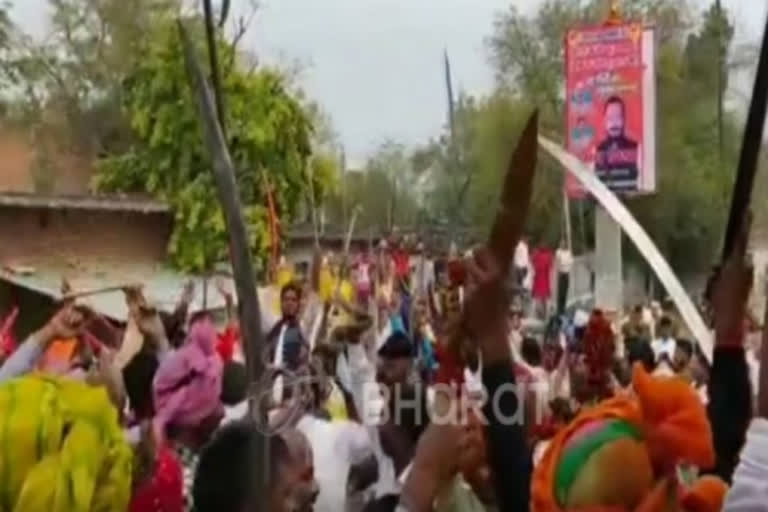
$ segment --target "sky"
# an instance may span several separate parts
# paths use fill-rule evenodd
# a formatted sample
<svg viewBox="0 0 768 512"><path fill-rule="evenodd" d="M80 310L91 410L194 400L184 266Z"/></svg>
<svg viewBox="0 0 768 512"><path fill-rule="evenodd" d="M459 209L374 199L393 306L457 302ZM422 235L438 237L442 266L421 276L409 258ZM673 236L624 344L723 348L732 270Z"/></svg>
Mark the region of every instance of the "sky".
<svg viewBox="0 0 768 512"><path fill-rule="evenodd" d="M444 49L449 52L455 89L481 95L493 88L493 77L484 40L491 32L494 15L514 4L524 12L533 12L540 0L260 0L260 10L244 45L265 61L292 68L298 64L300 84L329 114L351 166L358 166L384 141L391 140L408 145L421 144L439 133L446 117L446 101L442 57ZM738 41L759 40L766 13L766 0L722 0L734 17ZM29 33L43 36L46 31L46 0L16 0L11 13L14 21ZM235 11L244 7L249 0L231 0Z"/></svg>

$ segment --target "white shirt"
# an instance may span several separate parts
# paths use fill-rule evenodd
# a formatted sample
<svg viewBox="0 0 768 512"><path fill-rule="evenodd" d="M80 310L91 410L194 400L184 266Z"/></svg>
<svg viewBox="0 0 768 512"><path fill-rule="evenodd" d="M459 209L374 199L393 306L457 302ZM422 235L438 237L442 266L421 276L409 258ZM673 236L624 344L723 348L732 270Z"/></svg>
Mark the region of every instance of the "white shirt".
<svg viewBox="0 0 768 512"><path fill-rule="evenodd" d="M516 355L519 359L519 352L521 348L523 337L520 331L515 329L511 329L508 335L508 340L512 353Z"/></svg>
<svg viewBox="0 0 768 512"><path fill-rule="evenodd" d="M758 358L753 350L749 349L745 351L745 356L747 364L752 391L754 396L756 396L759 390L759 383L760 363Z"/></svg>
<svg viewBox="0 0 768 512"><path fill-rule="evenodd" d="M530 262L529 251L527 243L521 240L518 243L515 249L514 256L514 266L518 268L527 268L530 266Z"/></svg>
<svg viewBox="0 0 768 512"><path fill-rule="evenodd" d="M329 422L306 414L299 420L297 427L307 438L312 448L316 477L319 488L319 494L313 509L317 512L336 512L345 510L349 472L352 465L360 462L366 457L373 453L373 446L366 430L362 425L347 421Z"/></svg>
<svg viewBox="0 0 768 512"><path fill-rule="evenodd" d="M429 286L433 284L435 279L434 274L434 265L433 261L422 256L417 257L412 259L413 263L413 271L411 277L411 290L418 295L424 295L428 292Z"/></svg>
<svg viewBox="0 0 768 512"><path fill-rule="evenodd" d="M655 340L651 343L651 347L654 353L655 359L658 360L660 359L662 355L667 355L670 361L674 361L676 350L676 340L673 338L666 338L664 339L660 338Z"/></svg>
<svg viewBox="0 0 768 512"><path fill-rule="evenodd" d="M374 486L375 490L375 496L377 499L388 495L399 495L402 489L402 485L397 476L393 460L389 456L385 454L381 445L377 427L369 427L377 460L379 477Z"/></svg>
<svg viewBox="0 0 768 512"><path fill-rule="evenodd" d="M574 327L584 327L588 324L590 316L589 313L581 309L579 309L574 313L574 317L573 321Z"/></svg>
<svg viewBox="0 0 768 512"><path fill-rule="evenodd" d="M747 433L747 439L741 455L739 464L734 473L733 482L725 499L723 511L732 512L756 512L766 510L768 501L768 485L766 485L766 475L768 475L768 420L758 418L753 420Z"/></svg>
<svg viewBox="0 0 768 512"><path fill-rule="evenodd" d="M573 257L571 252L567 249L561 249L556 250L556 263L557 269L559 273L570 273L573 265Z"/></svg>
<svg viewBox="0 0 768 512"><path fill-rule="evenodd" d="M283 324L280 331L273 361L273 365L278 368L282 366L283 360L284 343L285 333L287 329L287 324ZM283 375L278 375L273 384L273 401L278 404L282 402L284 395Z"/></svg>
<svg viewBox="0 0 768 512"><path fill-rule="evenodd" d="M225 406L224 408L225 414L222 420L222 425L230 423L244 419L248 413L248 402L249 401L245 400L234 406Z"/></svg>

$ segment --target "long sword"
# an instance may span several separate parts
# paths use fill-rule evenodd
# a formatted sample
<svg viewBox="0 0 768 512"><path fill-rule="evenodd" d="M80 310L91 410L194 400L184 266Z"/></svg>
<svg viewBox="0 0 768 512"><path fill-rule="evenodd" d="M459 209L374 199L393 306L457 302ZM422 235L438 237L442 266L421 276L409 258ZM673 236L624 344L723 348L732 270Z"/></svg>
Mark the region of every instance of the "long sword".
<svg viewBox="0 0 768 512"><path fill-rule="evenodd" d="M179 20L178 25L184 51L184 55L191 86L196 95L205 144L212 158L214 179L226 222L238 301L238 309L249 382L259 382L263 369L261 355L264 344L260 321L261 316L246 229L231 156L227 148L210 86L204 74L183 24ZM262 496L268 496L268 439L264 435L256 447L255 481L261 485ZM257 405L252 399L249 403L249 413L259 424L266 425L263 411L257 409ZM264 510L267 506L261 503L258 510Z"/></svg>

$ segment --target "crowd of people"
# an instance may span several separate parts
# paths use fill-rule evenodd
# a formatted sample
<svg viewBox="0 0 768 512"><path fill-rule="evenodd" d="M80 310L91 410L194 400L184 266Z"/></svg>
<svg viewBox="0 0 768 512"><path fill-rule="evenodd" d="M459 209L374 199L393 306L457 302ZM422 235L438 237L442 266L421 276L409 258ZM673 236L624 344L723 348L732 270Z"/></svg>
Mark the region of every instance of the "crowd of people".
<svg viewBox="0 0 768 512"><path fill-rule="evenodd" d="M759 511L768 507L768 460L763 449L768 441L768 378L760 375L760 328L745 321L751 278L745 260L745 234L738 249L722 269L712 295L714 350L709 355L702 340L691 340L671 303L639 305L628 312L566 311L564 306L572 257L564 245L555 251L518 245L509 269L480 247L462 254L454 247L442 254L396 236L358 254L317 254L306 273L284 260L273 271L272 283L259 289L264 348L260 354L266 371L258 383L249 382L243 345L232 291L220 282L226 312L190 312L195 289L188 285L173 312L158 310L138 287L124 290L130 314L125 325L117 325L70 299L44 325L17 345L13 340L15 310L0 325L0 512L130 511L135 512L244 512L265 505L272 512L335 511L613 511L662 512ZM525 330L525 313L512 296L527 280L547 323L543 333ZM554 307L550 307L551 276L559 282ZM268 488L260 486L260 468L268 468Z"/></svg>

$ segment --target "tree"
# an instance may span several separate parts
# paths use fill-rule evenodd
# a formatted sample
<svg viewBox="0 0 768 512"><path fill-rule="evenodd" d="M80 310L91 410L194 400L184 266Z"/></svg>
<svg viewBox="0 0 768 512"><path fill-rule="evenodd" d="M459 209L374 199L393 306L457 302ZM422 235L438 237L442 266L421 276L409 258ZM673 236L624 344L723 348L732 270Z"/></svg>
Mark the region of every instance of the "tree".
<svg viewBox="0 0 768 512"><path fill-rule="evenodd" d="M648 197L627 200L628 206L651 235L679 273L695 272L708 266L716 253L724 223L739 141L738 119L734 112L724 112L721 125L722 154L719 150L717 79L717 56L721 55L723 88L728 85L728 76L739 63L728 60L733 30L726 12L711 7L698 22L686 4L669 0L637 0L622 2L625 18L654 22L659 33L658 72L658 193ZM559 141L563 139L563 63L562 38L568 27L597 22L605 16L605 2L593 1L585 4L577 0L547 0L533 16L524 16L513 7L498 16L488 43L492 62L497 73L499 88L487 102L494 105L485 122L493 127L493 116L515 116L518 120L532 104L540 108L540 130ZM544 155L540 155L540 166L528 229L533 235L550 241L560 228L562 214L558 207L562 172ZM485 193L477 188L479 209L486 203L495 183L489 173ZM499 172L501 162L487 163ZM481 175L486 164L478 163ZM507 103L507 110L497 106ZM479 135L481 141L490 135Z"/></svg>
<svg viewBox="0 0 768 512"><path fill-rule="evenodd" d="M188 84L179 34L171 22L164 25L158 23L146 37L151 41L141 55L136 67L124 81L122 93L124 110L130 120L136 142L128 152L108 156L101 160L96 185L100 190L147 193L167 201L174 210L176 221L169 248L173 263L184 270L201 271L210 269L213 264L227 258L227 240L223 215L216 198L209 157L203 147L193 92ZM262 69L252 73L237 65L237 57L230 46L220 39L219 50L222 61L232 60L235 64L222 78L223 93L225 97L229 145L235 166L252 250L255 255L263 254L270 243L267 227L266 187L272 188L281 220L289 221L297 211L306 182L306 163L310 153L311 122L299 102L291 96L282 77L274 71ZM199 18L187 20L194 33L201 34Z"/></svg>
<svg viewBox="0 0 768 512"><path fill-rule="evenodd" d="M52 141L98 162L94 187L100 191L151 195L170 203L176 220L169 247L171 263L184 270L205 271L228 254L223 218L215 196L209 158L203 148L196 104L188 82L175 21L182 16L192 36L202 62L207 63L204 31L199 11L184 9L182 0L49 0L51 33L42 43L15 32L5 52L0 48L0 80L6 79L15 93L8 99L11 118L34 135L35 144L45 161L47 173L38 172L41 186L47 186L56 175L54 152L43 151ZM217 44L221 62L230 151L236 165L252 250L258 259L270 241L267 236L267 187L272 189L281 222L285 228L293 219L309 188L321 199L334 184L336 167L321 155L332 139L332 127L318 106L313 104L280 71L257 67L253 57L238 48L256 9L251 0L251 12L230 20L232 30L218 32ZM316 148L318 153L308 169L309 155Z"/></svg>
<svg viewBox="0 0 768 512"><path fill-rule="evenodd" d="M14 98L15 113L18 119L37 130L54 132L60 143L81 154L92 155L111 150L111 145L129 136L120 111L120 89L122 80L138 60L145 35L156 20L167 18L178 12L179 0L138 0L127 2L116 0L49 0L51 32L41 43L21 32L13 38L8 55L4 56L2 67L23 93Z"/></svg>
<svg viewBox="0 0 768 512"><path fill-rule="evenodd" d="M6 49L10 38L10 34L12 27L11 21L7 11L7 4L3 3L0 3L0 50Z"/></svg>
<svg viewBox="0 0 768 512"><path fill-rule="evenodd" d="M126 150L133 142L130 127L121 110L123 81L137 65L147 43L146 34L151 33L154 26L183 15L196 13L184 8L184 0L48 0L50 32L40 41L21 33L13 34L6 54L0 53L0 77L12 80L16 93L11 104L15 120L40 132L50 132L49 138L71 151L90 157ZM226 43L235 50L231 55L240 54L238 46L249 26L255 12L254 0L250 0L251 10L245 9L242 16L230 20L228 33L233 34ZM233 65L230 59L221 64L226 67Z"/></svg>
<svg viewBox="0 0 768 512"><path fill-rule="evenodd" d="M3 3L0 3L0 57L4 57L7 52L13 28L10 18L7 11L7 4ZM7 106L5 101L0 94L0 118L5 117ZM7 75L5 71L0 71L0 90L2 90L7 83Z"/></svg>
<svg viewBox="0 0 768 512"><path fill-rule="evenodd" d="M395 226L414 227L419 221L422 213L419 206L418 182L417 175L413 170L411 156L406 147L393 141L384 141L367 161L363 169L349 170L341 176L335 193L326 199L324 207L331 225L340 226L349 221L352 209L359 206L360 210L356 226L361 230L372 230L377 233L385 232Z"/></svg>

